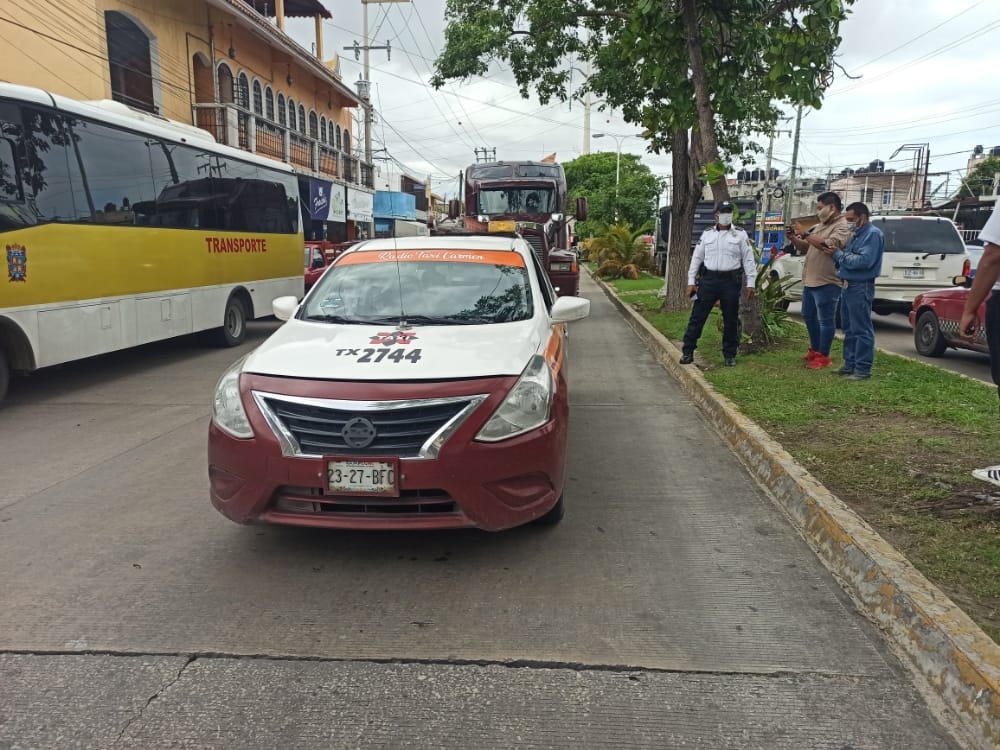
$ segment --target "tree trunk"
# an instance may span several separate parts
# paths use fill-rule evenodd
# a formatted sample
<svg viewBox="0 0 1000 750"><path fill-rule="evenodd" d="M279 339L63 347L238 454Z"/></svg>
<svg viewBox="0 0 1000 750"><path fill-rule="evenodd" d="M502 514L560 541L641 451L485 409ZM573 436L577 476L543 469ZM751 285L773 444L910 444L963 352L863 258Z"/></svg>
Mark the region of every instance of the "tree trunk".
<svg viewBox="0 0 1000 750"><path fill-rule="evenodd" d="M666 292L662 309L668 311L687 309L691 304L686 292L688 267L692 256L693 244L692 237L694 217L697 202L700 198L701 184L697 177L700 149L693 137L689 137L687 129L674 131L672 138L672 166L671 233L667 269Z"/></svg>
<svg viewBox="0 0 1000 750"><path fill-rule="evenodd" d="M687 33L687 46L689 62L691 67L691 79L694 87L698 125L693 135L700 140L702 161L698 166L699 172L702 166L720 162L715 126L715 114L710 95L708 74L702 46L702 36L697 13L695 0L681 0L681 10ZM730 199L726 177L724 173L711 182L713 199L717 201Z"/></svg>

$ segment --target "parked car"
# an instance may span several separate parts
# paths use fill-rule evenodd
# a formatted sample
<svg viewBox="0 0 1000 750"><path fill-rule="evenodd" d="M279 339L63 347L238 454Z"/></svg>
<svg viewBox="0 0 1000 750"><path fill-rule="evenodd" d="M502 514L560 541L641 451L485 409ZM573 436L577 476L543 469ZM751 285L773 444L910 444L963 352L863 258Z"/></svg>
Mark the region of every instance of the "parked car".
<svg viewBox="0 0 1000 750"><path fill-rule="evenodd" d="M327 260L321 243L306 242L304 250L305 256L304 283L305 291L309 291L322 275L325 271L327 267Z"/></svg>
<svg viewBox="0 0 1000 750"><path fill-rule="evenodd" d="M984 326L981 322L985 320L985 302L980 305L977 315L979 325L971 343L959 337L959 324L966 299L968 297L970 284L966 277L958 277L959 285L935 290L917 295L909 315L909 320L914 332L914 346L921 355L932 357L940 357L949 348L966 349L985 353L989 352Z"/></svg>
<svg viewBox="0 0 1000 750"><path fill-rule="evenodd" d="M970 259L970 267L968 273L966 274L971 280L975 275L976 269L984 251L984 246L973 244L966 244L965 247Z"/></svg>
<svg viewBox="0 0 1000 750"><path fill-rule="evenodd" d="M968 276L971 266L971 260L960 234L952 221L943 217L888 215L871 217L872 224L883 232L885 244L881 275L876 279L873 312L884 315L894 312L908 312L918 294L939 288L956 276ZM778 279L788 276L799 282L791 286L786 295L789 300L801 300L801 280L804 255L782 255L772 262L772 278Z"/></svg>
<svg viewBox="0 0 1000 750"><path fill-rule="evenodd" d="M233 521L360 529L477 528L497 531L529 522L556 523L563 515L568 420L566 324L589 314L590 300L556 294L530 245L519 236L462 235L368 240L342 253L301 302L290 296L273 302L274 315L285 322L271 337L225 372L217 385L208 442L210 498L216 508Z"/></svg>

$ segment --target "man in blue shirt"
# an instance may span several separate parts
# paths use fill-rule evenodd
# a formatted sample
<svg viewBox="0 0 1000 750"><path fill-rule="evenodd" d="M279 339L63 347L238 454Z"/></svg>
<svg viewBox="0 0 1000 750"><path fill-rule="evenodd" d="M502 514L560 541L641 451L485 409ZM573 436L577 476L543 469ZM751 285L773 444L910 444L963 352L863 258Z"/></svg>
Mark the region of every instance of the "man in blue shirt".
<svg viewBox="0 0 1000 750"><path fill-rule="evenodd" d="M844 332L844 364L835 374L847 376L848 380L856 381L868 379L871 375L875 344L874 329L871 317L874 296L875 280L881 273L884 239L882 232L870 223L870 211L864 203L856 202L846 207L845 217L854 234L844 249L836 249L828 245L823 248L833 259L839 277L845 283L841 293L841 316Z"/></svg>

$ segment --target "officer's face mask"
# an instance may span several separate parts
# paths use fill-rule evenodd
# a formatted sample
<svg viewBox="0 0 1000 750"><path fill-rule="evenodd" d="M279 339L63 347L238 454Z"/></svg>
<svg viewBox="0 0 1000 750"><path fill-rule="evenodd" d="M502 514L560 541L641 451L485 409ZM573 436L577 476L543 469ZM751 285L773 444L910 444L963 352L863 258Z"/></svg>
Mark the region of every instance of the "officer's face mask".
<svg viewBox="0 0 1000 750"><path fill-rule="evenodd" d="M719 216L718 222L720 226L731 226L733 218L733 213L720 213Z"/></svg>

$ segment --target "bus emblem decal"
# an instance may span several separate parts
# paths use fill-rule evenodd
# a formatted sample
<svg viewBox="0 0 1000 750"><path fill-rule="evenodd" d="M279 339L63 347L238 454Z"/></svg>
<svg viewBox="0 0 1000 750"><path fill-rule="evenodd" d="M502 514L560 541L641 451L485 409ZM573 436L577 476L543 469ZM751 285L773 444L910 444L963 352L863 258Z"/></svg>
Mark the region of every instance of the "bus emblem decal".
<svg viewBox="0 0 1000 750"><path fill-rule="evenodd" d="M6 245L6 252L9 282L26 281L26 268L27 260L25 247L21 245Z"/></svg>

